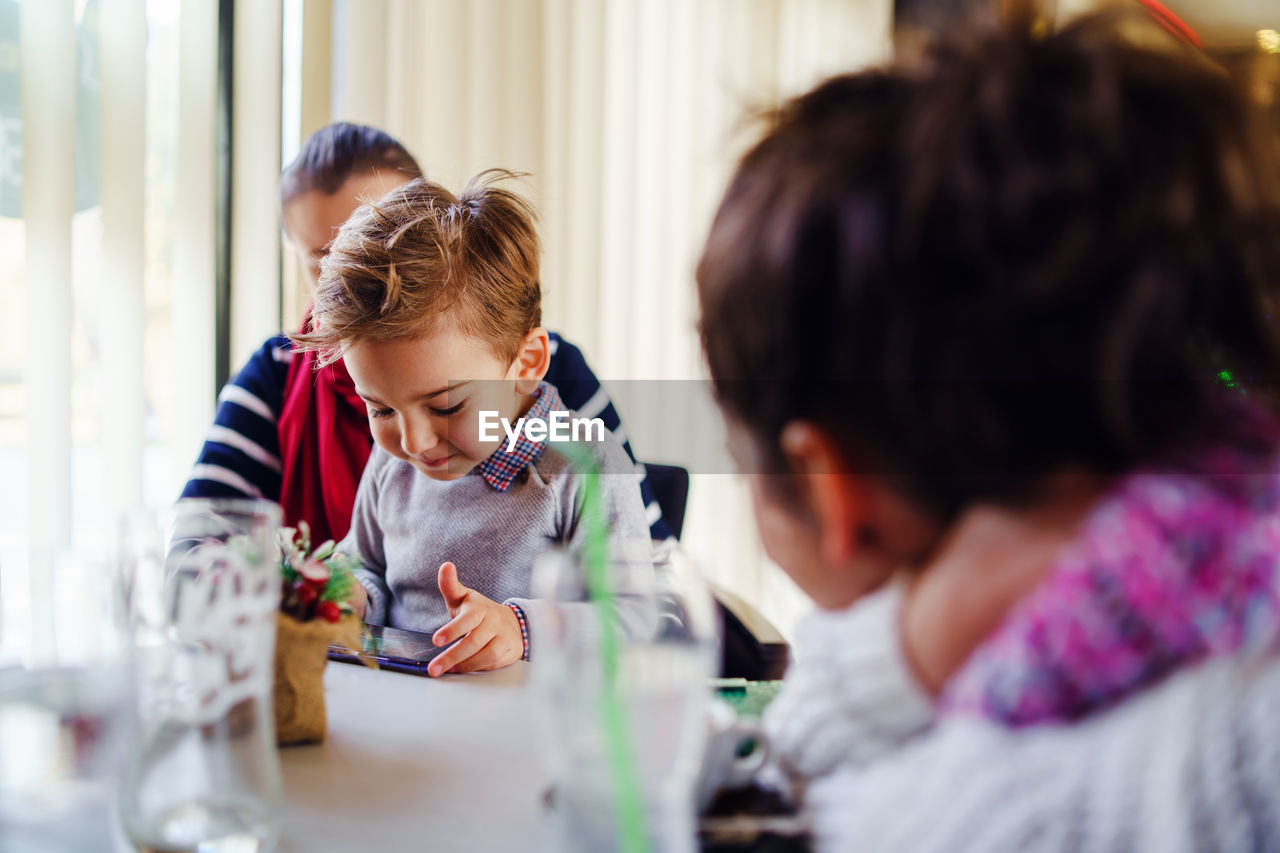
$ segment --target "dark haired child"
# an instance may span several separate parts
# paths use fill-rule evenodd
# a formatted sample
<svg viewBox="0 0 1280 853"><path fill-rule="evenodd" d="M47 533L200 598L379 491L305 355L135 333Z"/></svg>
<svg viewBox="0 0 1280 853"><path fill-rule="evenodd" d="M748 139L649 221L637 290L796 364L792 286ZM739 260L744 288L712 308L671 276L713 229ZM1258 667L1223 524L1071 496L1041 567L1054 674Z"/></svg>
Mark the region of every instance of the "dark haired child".
<svg viewBox="0 0 1280 853"><path fill-rule="evenodd" d="M357 487L373 444L365 411L342 362L320 367L313 353L295 353L290 339L284 333L268 339L220 394L218 412L182 495L186 497L264 497L281 502L286 524L307 520L317 540L342 538L348 530ZM421 169L403 145L380 129L338 122L315 131L280 177L279 195L285 235L302 262L309 287L315 290L320 265L341 225L363 204L422 175ZM607 428L621 436L627 455L636 461L615 407L578 348L552 331L548 337L551 358L546 377L571 409L602 420ZM636 465L654 540L666 540L670 534L641 466Z"/></svg>
<svg viewBox="0 0 1280 853"><path fill-rule="evenodd" d="M771 130L743 159L715 219L698 272L703 343L740 467L749 473L765 548L823 610L800 634L797 665L768 721L782 756L801 776L826 773L842 762L871 762L942 721L979 720L1009 728L1082 723L1210 660L1236 665L1243 680L1254 660L1275 661L1280 632L1280 431L1272 388L1280 363L1270 308L1280 276L1280 176L1244 96L1202 56L1123 17L1096 14L1049 35L1035 35L1029 18L942 39L920 60L831 80L784 106ZM994 755L972 775L1013 772ZM1229 387L1218 376L1257 377L1253 385Z"/></svg>

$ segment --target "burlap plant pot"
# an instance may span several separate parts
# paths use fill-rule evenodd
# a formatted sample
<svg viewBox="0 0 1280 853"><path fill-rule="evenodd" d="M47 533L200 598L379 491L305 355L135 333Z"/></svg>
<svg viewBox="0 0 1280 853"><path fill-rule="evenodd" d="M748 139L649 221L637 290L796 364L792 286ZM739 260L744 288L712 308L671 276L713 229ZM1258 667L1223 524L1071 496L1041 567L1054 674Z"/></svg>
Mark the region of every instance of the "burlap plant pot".
<svg viewBox="0 0 1280 853"><path fill-rule="evenodd" d="M280 612L277 616L277 632L273 699L277 741L280 745L323 741L326 734L326 716L323 678L329 645L336 642L354 650L360 650L361 621L353 615L343 616L336 624L320 618L302 622Z"/></svg>

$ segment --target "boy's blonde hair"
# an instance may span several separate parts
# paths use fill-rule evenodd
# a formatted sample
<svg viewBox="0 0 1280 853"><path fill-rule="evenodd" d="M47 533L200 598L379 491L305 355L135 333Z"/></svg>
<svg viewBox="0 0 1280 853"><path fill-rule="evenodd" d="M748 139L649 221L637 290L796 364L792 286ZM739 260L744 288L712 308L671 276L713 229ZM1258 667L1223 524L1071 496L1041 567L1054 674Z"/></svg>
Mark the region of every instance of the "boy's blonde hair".
<svg viewBox="0 0 1280 853"><path fill-rule="evenodd" d="M447 314L461 332L485 339L500 357L513 361L525 336L541 324L539 249L532 208L521 196L493 184L516 175L502 170L488 170L471 179L459 197L437 184L418 178L361 208L343 225L323 261L309 328L291 337L298 349L321 351L323 364L337 360L350 345L364 339L382 341L424 334Z"/></svg>

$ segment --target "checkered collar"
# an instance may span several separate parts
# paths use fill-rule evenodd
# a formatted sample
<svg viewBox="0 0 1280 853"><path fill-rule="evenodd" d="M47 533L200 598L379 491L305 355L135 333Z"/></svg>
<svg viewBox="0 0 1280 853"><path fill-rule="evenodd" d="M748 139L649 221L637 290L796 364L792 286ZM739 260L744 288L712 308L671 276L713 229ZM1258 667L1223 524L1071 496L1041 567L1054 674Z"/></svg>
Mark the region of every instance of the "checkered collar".
<svg viewBox="0 0 1280 853"><path fill-rule="evenodd" d="M511 451L507 451L507 440L504 434L500 447L476 467L477 471L492 488L499 492L507 491L519 473L538 459L546 448L547 441L530 441L525 430L521 430ZM522 416L527 419L539 418L550 422L550 412L566 410L555 387L544 381L533 391L534 405Z"/></svg>

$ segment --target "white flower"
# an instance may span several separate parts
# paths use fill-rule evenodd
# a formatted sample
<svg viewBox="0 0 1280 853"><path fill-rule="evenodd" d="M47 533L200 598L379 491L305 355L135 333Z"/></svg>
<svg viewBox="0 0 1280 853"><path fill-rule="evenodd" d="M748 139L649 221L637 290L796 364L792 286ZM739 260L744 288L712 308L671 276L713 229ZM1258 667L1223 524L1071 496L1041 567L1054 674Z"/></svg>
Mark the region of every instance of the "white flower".
<svg viewBox="0 0 1280 853"><path fill-rule="evenodd" d="M327 583L330 576L330 571L327 565L314 557L310 557L300 561L296 567L299 574L308 580L317 583Z"/></svg>

